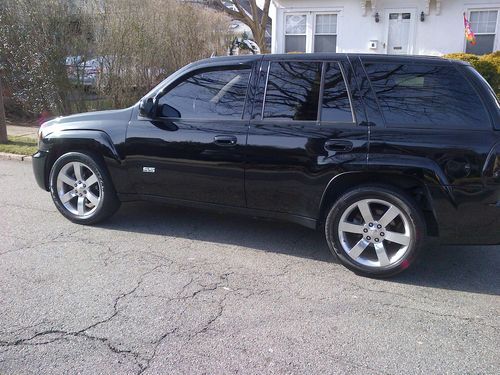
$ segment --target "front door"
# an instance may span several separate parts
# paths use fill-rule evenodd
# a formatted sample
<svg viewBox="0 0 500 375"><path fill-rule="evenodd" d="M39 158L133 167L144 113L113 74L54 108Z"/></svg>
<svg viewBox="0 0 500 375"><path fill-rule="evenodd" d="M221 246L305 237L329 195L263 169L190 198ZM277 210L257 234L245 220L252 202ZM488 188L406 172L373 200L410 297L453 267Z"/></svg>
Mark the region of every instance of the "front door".
<svg viewBox="0 0 500 375"><path fill-rule="evenodd" d="M396 12L390 11L388 14L388 33L387 54L411 54L410 45L410 38L413 14L409 12Z"/></svg>
<svg viewBox="0 0 500 375"><path fill-rule="evenodd" d="M158 99L157 113L150 119L134 115L128 129L126 142L127 164L129 175L138 194L149 196L159 196L179 200L243 207L245 205L244 186L244 152L246 141L248 120L242 120L251 66L238 65L201 68L187 73L167 88L165 93Z"/></svg>

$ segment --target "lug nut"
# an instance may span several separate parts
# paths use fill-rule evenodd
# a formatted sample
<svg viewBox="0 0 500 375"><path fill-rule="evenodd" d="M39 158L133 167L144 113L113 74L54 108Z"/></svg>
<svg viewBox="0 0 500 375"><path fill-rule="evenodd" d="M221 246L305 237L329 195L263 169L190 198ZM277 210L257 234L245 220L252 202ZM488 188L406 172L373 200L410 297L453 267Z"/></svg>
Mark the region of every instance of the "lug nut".
<svg viewBox="0 0 500 375"><path fill-rule="evenodd" d="M75 182L74 187L77 187L77 183L76 184Z"/></svg>
<svg viewBox="0 0 500 375"><path fill-rule="evenodd" d="M385 234L384 232L381 232L380 235L381 236L383 237Z"/></svg>
<svg viewBox="0 0 500 375"><path fill-rule="evenodd" d="M81 193L78 194L81 198L82 194Z"/></svg>
<svg viewBox="0 0 500 375"><path fill-rule="evenodd" d="M364 228L366 229L363 229L363 232L366 233L368 232L368 229Z"/></svg>
<svg viewBox="0 0 500 375"><path fill-rule="evenodd" d="M379 242L379 238L375 238L375 242Z"/></svg>
<svg viewBox="0 0 500 375"><path fill-rule="evenodd" d="M377 226L378 229L381 229L382 227L379 223ZM85 185L84 186L85 188Z"/></svg>
<svg viewBox="0 0 500 375"><path fill-rule="evenodd" d="M369 236L366 237L367 240L371 240L371 237Z"/></svg>
<svg viewBox="0 0 500 375"><path fill-rule="evenodd" d="M84 189L83 194L87 194L87 191L85 190Z"/></svg>
<svg viewBox="0 0 500 375"><path fill-rule="evenodd" d="M372 227L373 227L373 223L369 223L369 226Z"/></svg>
<svg viewBox="0 0 500 375"><path fill-rule="evenodd" d="M87 187L86 186L86 184L83 184L83 188Z"/></svg>

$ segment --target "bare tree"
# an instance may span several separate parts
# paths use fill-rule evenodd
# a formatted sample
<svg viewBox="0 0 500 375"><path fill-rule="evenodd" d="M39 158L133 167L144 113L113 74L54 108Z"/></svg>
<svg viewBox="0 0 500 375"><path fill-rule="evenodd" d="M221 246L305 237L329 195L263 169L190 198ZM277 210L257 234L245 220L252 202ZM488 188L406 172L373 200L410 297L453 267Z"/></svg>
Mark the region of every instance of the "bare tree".
<svg viewBox="0 0 500 375"><path fill-rule="evenodd" d="M243 6L241 0L231 0L231 2L237 10L235 10L225 5L223 0L213 0L212 2L218 9L222 10L234 19L242 22L250 28L252 32L254 41L257 43L262 53L267 53L268 51L266 40L266 29L269 18L269 11L271 0L265 0L261 13L259 12L259 8L257 4L257 0L248 0L251 8L251 13L246 11Z"/></svg>
<svg viewBox="0 0 500 375"><path fill-rule="evenodd" d="M0 75L0 143L7 143L7 135L6 122L4 105L3 100L3 95L2 80Z"/></svg>

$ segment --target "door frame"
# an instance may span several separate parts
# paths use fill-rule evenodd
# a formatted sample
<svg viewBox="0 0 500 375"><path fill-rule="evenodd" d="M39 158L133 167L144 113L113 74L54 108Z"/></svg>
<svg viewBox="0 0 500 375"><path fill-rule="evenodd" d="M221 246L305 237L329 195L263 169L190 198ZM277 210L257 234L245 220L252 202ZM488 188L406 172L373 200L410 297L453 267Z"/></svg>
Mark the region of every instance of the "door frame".
<svg viewBox="0 0 500 375"><path fill-rule="evenodd" d="M385 44L384 53L389 54L388 48L389 44L389 13L410 13L411 15L410 31L409 36L409 41L408 55L414 54L415 48L416 36L417 14L417 8L411 7L402 7L400 8L384 8L383 15L383 19L386 23L385 30Z"/></svg>

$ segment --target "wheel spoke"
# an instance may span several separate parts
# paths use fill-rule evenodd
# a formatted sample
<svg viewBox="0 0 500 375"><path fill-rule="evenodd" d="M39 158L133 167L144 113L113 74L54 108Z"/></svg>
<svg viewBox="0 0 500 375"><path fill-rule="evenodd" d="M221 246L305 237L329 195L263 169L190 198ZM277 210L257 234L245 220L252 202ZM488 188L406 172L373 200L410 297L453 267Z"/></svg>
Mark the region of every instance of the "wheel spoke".
<svg viewBox="0 0 500 375"><path fill-rule="evenodd" d="M379 225L380 224L384 227L385 227L391 223L400 213L399 209L394 206L391 205L389 208L381 218L379 221Z"/></svg>
<svg viewBox="0 0 500 375"><path fill-rule="evenodd" d="M363 234L363 230L365 228L361 225L354 224L346 222L341 222L339 225L340 230L350 233Z"/></svg>
<svg viewBox="0 0 500 375"><path fill-rule="evenodd" d="M87 187L88 188L93 185L93 184L97 182L97 178L95 174L92 174L85 182L85 183Z"/></svg>
<svg viewBox="0 0 500 375"><path fill-rule="evenodd" d="M389 259L385 248L383 244L384 243L376 243L378 244L374 244L374 245L376 252L380 265L381 266L385 266L390 264L390 260Z"/></svg>
<svg viewBox="0 0 500 375"><path fill-rule="evenodd" d="M84 210L85 205L84 203L85 201L83 196L79 196L81 197L78 197L77 207L78 215L84 215L85 211Z"/></svg>
<svg viewBox="0 0 500 375"><path fill-rule="evenodd" d="M81 163L77 162L73 162L73 167L76 179L79 181L82 181L82 176Z"/></svg>
<svg viewBox="0 0 500 375"><path fill-rule="evenodd" d="M99 198L91 192L89 191L88 190L86 196L90 203L91 203L95 206L97 206L98 202L99 202Z"/></svg>
<svg viewBox="0 0 500 375"><path fill-rule="evenodd" d="M385 234L385 239L395 243L407 246L410 242L410 236L405 234L395 232L391 232L387 231Z"/></svg>
<svg viewBox="0 0 500 375"><path fill-rule="evenodd" d="M363 239L359 240L356 245L348 252L349 256L353 258L353 259L357 259L361 254L367 247L369 243Z"/></svg>
<svg viewBox="0 0 500 375"><path fill-rule="evenodd" d="M357 204L359 211L360 211L364 221L365 221L365 223L373 222L374 221L373 216L371 212L371 210L367 201L361 201Z"/></svg>
<svg viewBox="0 0 500 375"><path fill-rule="evenodd" d="M60 199L63 204L68 202L70 200L75 196L73 191L71 190L64 194L65 195L60 196Z"/></svg>
<svg viewBox="0 0 500 375"><path fill-rule="evenodd" d="M76 183L76 180L73 179L65 174L61 173L59 176L60 180L67 185L71 186L73 188Z"/></svg>

